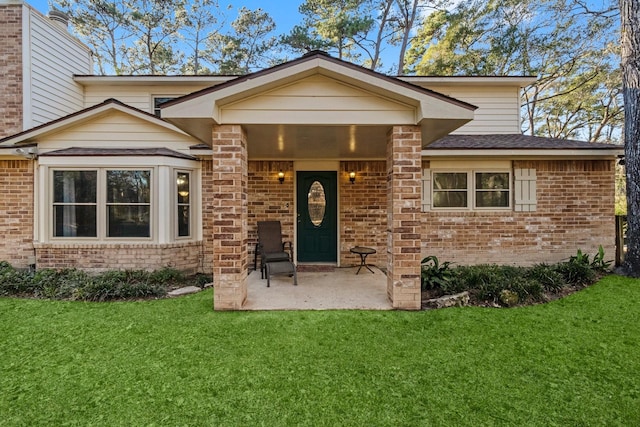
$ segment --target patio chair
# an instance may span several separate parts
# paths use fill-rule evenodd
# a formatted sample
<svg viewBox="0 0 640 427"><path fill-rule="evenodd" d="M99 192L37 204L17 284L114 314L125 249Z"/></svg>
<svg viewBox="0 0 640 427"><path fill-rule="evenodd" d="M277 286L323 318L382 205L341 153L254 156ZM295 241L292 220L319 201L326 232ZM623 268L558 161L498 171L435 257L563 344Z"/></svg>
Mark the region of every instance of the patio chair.
<svg viewBox="0 0 640 427"><path fill-rule="evenodd" d="M256 257L254 260L254 269L257 269L257 257L260 256L261 268L261 279L267 278L267 286L270 287L270 279L272 274L283 273L294 277L294 285L297 285L297 277L295 264L293 262L293 244L289 241L283 243L280 221L258 221L258 243L256 247Z"/></svg>

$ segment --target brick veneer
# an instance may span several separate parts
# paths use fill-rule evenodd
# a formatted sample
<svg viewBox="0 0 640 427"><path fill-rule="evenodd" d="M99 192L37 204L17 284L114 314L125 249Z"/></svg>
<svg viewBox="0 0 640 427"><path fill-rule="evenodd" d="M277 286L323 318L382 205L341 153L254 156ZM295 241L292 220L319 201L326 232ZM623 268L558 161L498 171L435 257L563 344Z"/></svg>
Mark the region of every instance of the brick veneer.
<svg viewBox="0 0 640 427"><path fill-rule="evenodd" d="M2 25L0 29L0 52L2 52L0 63L0 93L2 97L0 104L0 138L22 131L23 117L23 80L22 69L23 65L22 58L22 4L0 5L0 21Z"/></svg>
<svg viewBox="0 0 640 427"><path fill-rule="evenodd" d="M593 255L601 244L610 260L615 256L614 184L614 162L610 160L542 160L538 161L514 161L514 168L532 168L536 170L537 180L537 209L533 212L453 212L431 211L422 214L423 239L422 246L422 255L436 255L441 261L452 261L458 264L495 263L500 264L527 265L541 262L554 263L575 255L577 248Z"/></svg>
<svg viewBox="0 0 640 427"><path fill-rule="evenodd" d="M394 126L388 135L387 149L388 189L388 233L387 292L394 308L413 310L419 310L421 305L420 269L421 249L421 224L420 220L421 198L421 131L419 126Z"/></svg>
<svg viewBox="0 0 640 427"><path fill-rule="evenodd" d="M294 182L293 161L249 161L248 166L248 218L249 260L251 267L253 267L255 247L257 240L257 221L277 220L281 221L283 240L293 242L294 236L294 227L293 218L295 193ZM285 175L285 181L281 184L278 180L278 174L281 170Z"/></svg>
<svg viewBox="0 0 640 427"><path fill-rule="evenodd" d="M340 163L339 181L340 191L340 259L341 265L348 265L360 262L359 257L348 250L355 246L365 246L375 248L377 253L367 257L367 263L385 267L387 259L386 247L387 241L387 166L385 161L349 161ZM352 185L348 177L351 171L356 172L356 180Z"/></svg>
<svg viewBox="0 0 640 427"><path fill-rule="evenodd" d="M0 241L0 260L4 260L19 268L24 268L33 263L33 227L34 219L33 215L34 205L33 187L34 183L33 161L25 160L0 160L0 188L2 192L0 199L0 230L2 234Z"/></svg>
<svg viewBox="0 0 640 427"><path fill-rule="evenodd" d="M155 244L36 244L37 268L77 268L91 272L100 272L115 269L128 269L135 270L139 269L151 271L167 267L175 268L190 274L202 271L203 260L202 255L203 246L202 242L187 242L183 243Z"/></svg>
<svg viewBox="0 0 640 427"><path fill-rule="evenodd" d="M366 262L384 267L386 263L386 230L387 214L386 210L387 200L386 161L352 161L340 163L339 180L340 202L339 212L340 230L340 265L350 265L359 262L359 258L348 250L353 247L365 245L377 249L377 254L368 257ZM257 222L265 220L281 220L284 240L294 241L294 213L295 193L293 161L248 161L248 216L249 260L252 267L255 245L257 238ZM356 182L351 185L348 175L350 171L355 171L357 175ZM285 172L285 180L281 185L277 178L280 171Z"/></svg>
<svg viewBox="0 0 640 427"><path fill-rule="evenodd" d="M214 310L237 310L241 308L247 297L248 240L247 235L247 210L248 172L246 134L240 125L225 125L213 127L212 185L213 249L214 302Z"/></svg>

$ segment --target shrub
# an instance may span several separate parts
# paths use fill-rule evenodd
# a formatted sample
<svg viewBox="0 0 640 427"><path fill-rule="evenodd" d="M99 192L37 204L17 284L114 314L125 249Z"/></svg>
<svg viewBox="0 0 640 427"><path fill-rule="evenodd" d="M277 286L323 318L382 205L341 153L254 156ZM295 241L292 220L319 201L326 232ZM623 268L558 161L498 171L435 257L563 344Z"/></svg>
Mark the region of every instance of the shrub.
<svg viewBox="0 0 640 427"><path fill-rule="evenodd" d="M595 280L595 274L590 265L575 261L567 261L569 262L561 263L556 265L556 271L563 276L564 280L569 284L582 286L591 283Z"/></svg>
<svg viewBox="0 0 640 427"><path fill-rule="evenodd" d="M17 270L6 261L0 261L0 295L4 296L24 294L32 292L32 286L31 275L29 272Z"/></svg>
<svg viewBox="0 0 640 427"><path fill-rule="evenodd" d="M463 286L470 291L476 300L493 302L511 306L521 302L542 300L543 294L543 286L536 280L526 276L527 269L522 267L490 265L478 265L474 266L458 267L456 273L458 280L464 284Z"/></svg>
<svg viewBox="0 0 640 427"><path fill-rule="evenodd" d="M150 278L152 282L159 283L175 283L184 281L185 278L183 273L179 270L170 267L166 267L159 270L154 271L150 274Z"/></svg>
<svg viewBox="0 0 640 427"><path fill-rule="evenodd" d="M539 283L540 283L544 290L551 292L558 292L567 285L563 275L558 272L555 266L547 265L549 264L537 264L527 270L526 277Z"/></svg>
<svg viewBox="0 0 640 427"><path fill-rule="evenodd" d="M152 273L141 270L126 270L118 271L114 270L103 273L95 277L91 284L84 289L84 299L92 301L104 301L118 299L132 299L152 297L161 297L167 294L163 281L156 281L152 280Z"/></svg>
<svg viewBox="0 0 640 427"><path fill-rule="evenodd" d="M212 282L214 278L210 275L199 273L200 274L196 274L195 278L196 286L203 288L206 285Z"/></svg>
<svg viewBox="0 0 640 427"><path fill-rule="evenodd" d="M33 292L36 297L54 299L80 299L81 294L75 291L84 288L91 281L91 277L85 272L75 269L43 269L36 272L33 278Z"/></svg>
<svg viewBox="0 0 640 427"><path fill-rule="evenodd" d="M428 256L421 261L421 287L423 291L428 290L442 290L447 288L448 282L450 282L453 276L450 266L451 262L445 262L441 264L436 256Z"/></svg>
<svg viewBox="0 0 640 427"><path fill-rule="evenodd" d="M593 264L590 262L588 254L583 254L579 248L575 256L570 257L569 261L562 263L556 265L556 271L562 275L567 283L580 286L592 283L595 279L595 273ZM604 253L602 250L602 257L604 257ZM599 260L596 265L600 264Z"/></svg>

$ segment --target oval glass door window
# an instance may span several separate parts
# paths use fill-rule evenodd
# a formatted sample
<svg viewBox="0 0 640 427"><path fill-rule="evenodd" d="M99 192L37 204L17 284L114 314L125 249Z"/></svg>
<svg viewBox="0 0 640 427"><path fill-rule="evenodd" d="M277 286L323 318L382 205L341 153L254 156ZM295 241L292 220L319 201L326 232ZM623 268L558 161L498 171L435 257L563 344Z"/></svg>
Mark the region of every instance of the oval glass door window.
<svg viewBox="0 0 640 427"><path fill-rule="evenodd" d="M326 207L326 200L324 188L320 182L314 181L310 187L308 194L308 210L311 222L314 226L319 227L322 223L324 219Z"/></svg>

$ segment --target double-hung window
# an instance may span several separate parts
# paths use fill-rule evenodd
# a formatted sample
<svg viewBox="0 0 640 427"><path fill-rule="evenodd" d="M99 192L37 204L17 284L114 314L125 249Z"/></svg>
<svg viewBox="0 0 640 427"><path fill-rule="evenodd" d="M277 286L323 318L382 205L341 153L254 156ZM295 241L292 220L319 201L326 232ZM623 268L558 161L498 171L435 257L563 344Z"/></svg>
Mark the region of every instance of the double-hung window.
<svg viewBox="0 0 640 427"><path fill-rule="evenodd" d="M56 170L53 174L53 236L58 237L77 237L86 238L97 237L97 171L78 171Z"/></svg>
<svg viewBox="0 0 640 427"><path fill-rule="evenodd" d="M54 170L52 174L53 184L53 238L151 238L151 184L152 174L150 169L135 170L98 168L93 170Z"/></svg>
<svg viewBox="0 0 640 427"><path fill-rule="evenodd" d="M432 189L432 205L433 209L454 210L464 209L493 210L502 210L511 208L511 171L433 171L431 181Z"/></svg>
<svg viewBox="0 0 640 427"><path fill-rule="evenodd" d="M146 238L151 236L150 224L151 206L151 172L147 170L106 170L106 207L107 223L106 237L123 237Z"/></svg>

